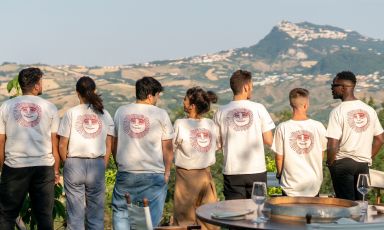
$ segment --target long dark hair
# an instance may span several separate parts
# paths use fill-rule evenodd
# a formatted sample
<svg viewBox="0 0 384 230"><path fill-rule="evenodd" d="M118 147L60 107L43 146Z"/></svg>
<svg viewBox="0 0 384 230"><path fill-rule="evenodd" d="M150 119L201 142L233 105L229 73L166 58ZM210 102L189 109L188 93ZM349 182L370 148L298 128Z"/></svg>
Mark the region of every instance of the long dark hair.
<svg viewBox="0 0 384 230"><path fill-rule="evenodd" d="M198 115L201 115L207 112L209 112L211 103L216 103L218 98L216 94L214 92L210 91L205 92L202 88L198 87L194 87L187 90L186 95L189 99L189 103L195 105L196 107L196 111Z"/></svg>
<svg viewBox="0 0 384 230"><path fill-rule="evenodd" d="M86 103L89 103L91 108L97 113L104 114L104 110L103 101L100 94L95 94L96 85L93 79L87 76L83 76L77 81L76 86L76 90L80 95L82 97L86 100Z"/></svg>

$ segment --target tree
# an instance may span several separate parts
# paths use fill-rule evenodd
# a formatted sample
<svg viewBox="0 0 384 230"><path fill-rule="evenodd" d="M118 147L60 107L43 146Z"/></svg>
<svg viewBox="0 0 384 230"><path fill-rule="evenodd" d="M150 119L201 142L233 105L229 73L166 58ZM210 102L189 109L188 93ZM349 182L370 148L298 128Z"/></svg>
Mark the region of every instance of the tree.
<svg viewBox="0 0 384 230"><path fill-rule="evenodd" d="M281 123L288 120L292 118L292 111L290 109L286 109L282 111L281 111L276 114L277 122L277 123Z"/></svg>
<svg viewBox="0 0 384 230"><path fill-rule="evenodd" d="M18 76L16 76L10 80L7 84L7 89L8 93L9 93L12 95L10 96L11 98L21 95L21 90L18 80Z"/></svg>

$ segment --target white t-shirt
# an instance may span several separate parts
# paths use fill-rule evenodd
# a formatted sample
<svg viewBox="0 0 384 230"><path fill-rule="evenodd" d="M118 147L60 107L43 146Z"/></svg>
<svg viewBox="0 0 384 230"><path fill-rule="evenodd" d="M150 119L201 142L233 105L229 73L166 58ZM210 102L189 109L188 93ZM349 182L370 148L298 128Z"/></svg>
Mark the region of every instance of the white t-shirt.
<svg viewBox="0 0 384 230"><path fill-rule="evenodd" d="M281 181L281 186L282 188L288 196L308 196L312 197L318 194L323 179L322 164L322 153L326 150L327 140L325 135L326 131L325 127L320 122L310 119L302 121L289 120L278 125L275 131L273 143L271 149L278 155L284 155L284 160Z"/></svg>
<svg viewBox="0 0 384 230"><path fill-rule="evenodd" d="M173 140L175 156L175 165L185 169L201 169L209 167L215 163L215 152L218 146L218 136L216 126L212 120L205 118L199 119L177 119L174 124L175 136Z"/></svg>
<svg viewBox="0 0 384 230"><path fill-rule="evenodd" d="M373 137L383 133L383 129L379 121L376 111L371 107L359 100L354 100L352 101L345 101L343 102L331 111L326 136L340 141L340 146L339 151L336 155L336 160L344 158L350 158L358 162L367 162L370 166L372 162L371 156L372 150Z"/></svg>
<svg viewBox="0 0 384 230"><path fill-rule="evenodd" d="M133 103L128 105L121 106L116 112L114 119L115 125L115 134L118 138L117 152L116 155L119 171L138 173L164 173L165 169L163 158L162 141L173 139L174 134L172 124L166 111L155 106L146 104Z"/></svg>
<svg viewBox="0 0 384 230"><path fill-rule="evenodd" d="M6 101L0 106L0 133L6 135L5 152L5 165L15 168L37 166L52 166L54 163L54 159L52 151L51 133L56 133L59 125L59 117L55 105L40 97L31 95L22 95Z"/></svg>
<svg viewBox="0 0 384 230"><path fill-rule="evenodd" d="M214 117L214 122L218 127L222 142L223 148L224 159L223 174L227 175L248 174L252 174L264 172L266 171L264 147L262 134L275 128L275 125L265 107L261 104L246 100L239 100L237 101L232 101L228 104L220 107Z"/></svg>
<svg viewBox="0 0 384 230"><path fill-rule="evenodd" d="M109 113L104 109L104 114L96 113L90 108L88 104L80 104L68 110L64 115L59 126L58 135L69 138L68 151L67 157L76 157L97 158L106 154L106 141L107 135L114 136L114 123Z"/></svg>

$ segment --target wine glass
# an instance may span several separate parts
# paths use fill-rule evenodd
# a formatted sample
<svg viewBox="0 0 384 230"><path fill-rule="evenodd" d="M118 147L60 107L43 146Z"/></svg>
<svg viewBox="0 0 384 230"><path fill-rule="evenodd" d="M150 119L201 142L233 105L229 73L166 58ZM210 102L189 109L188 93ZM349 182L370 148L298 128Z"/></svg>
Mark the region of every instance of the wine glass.
<svg viewBox="0 0 384 230"><path fill-rule="evenodd" d="M261 206L265 201L267 196L267 192L266 183L262 182L254 182L253 185L252 193L251 197L254 202L256 203L257 207L257 218L252 221L255 223L262 223L266 222L261 216L261 212L260 210Z"/></svg>
<svg viewBox="0 0 384 230"><path fill-rule="evenodd" d="M357 190L362 194L363 198L363 204L362 213L364 213L366 212L365 197L365 196L368 192L368 191L370 184L369 175L367 174L359 174L357 184Z"/></svg>

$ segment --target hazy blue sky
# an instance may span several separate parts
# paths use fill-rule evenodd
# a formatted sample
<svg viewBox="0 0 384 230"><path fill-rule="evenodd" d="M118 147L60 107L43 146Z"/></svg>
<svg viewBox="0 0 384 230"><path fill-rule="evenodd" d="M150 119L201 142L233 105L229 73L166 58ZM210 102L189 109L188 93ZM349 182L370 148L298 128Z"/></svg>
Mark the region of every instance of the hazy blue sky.
<svg viewBox="0 0 384 230"><path fill-rule="evenodd" d="M306 21L318 24L326 24L357 31L369 37L384 39L384 31L382 23L384 22L384 0L218 0L103 0L0 0L0 63L7 61L28 64L39 62L49 64L112 65L138 63L149 61L177 58L215 52L232 48L237 48L254 45L268 33L281 20L296 22Z"/></svg>

